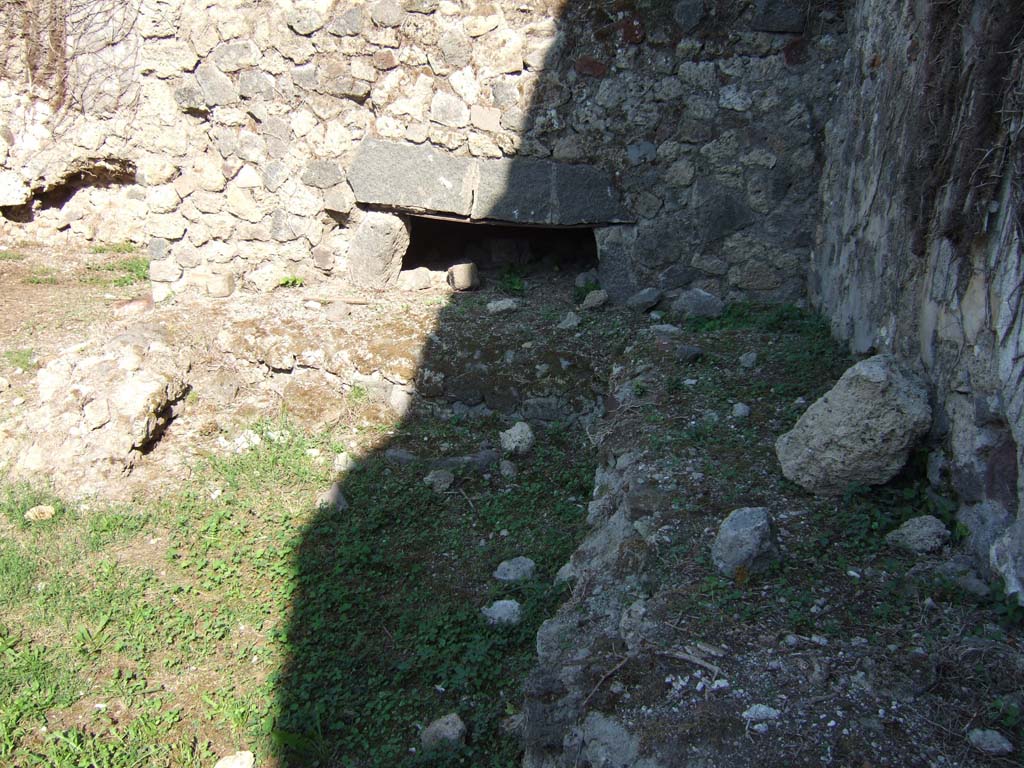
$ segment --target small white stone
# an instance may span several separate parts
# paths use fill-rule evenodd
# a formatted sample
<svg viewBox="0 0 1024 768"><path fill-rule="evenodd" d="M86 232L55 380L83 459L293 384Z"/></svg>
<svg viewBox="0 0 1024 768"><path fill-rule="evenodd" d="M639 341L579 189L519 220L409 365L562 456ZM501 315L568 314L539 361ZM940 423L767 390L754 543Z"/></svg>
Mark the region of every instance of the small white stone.
<svg viewBox="0 0 1024 768"><path fill-rule="evenodd" d="M780 711L768 705L758 703L752 705L746 710L741 715L743 719L749 722L759 722L778 719L780 715Z"/></svg>
<svg viewBox="0 0 1024 768"><path fill-rule="evenodd" d="M520 604L515 600L508 599L506 600L499 600L480 610L490 625L516 625L521 621L522 613Z"/></svg>
<svg viewBox="0 0 1024 768"><path fill-rule="evenodd" d="M589 292L582 303L581 309L586 310L599 308L607 302L609 297L606 291L600 289Z"/></svg>
<svg viewBox="0 0 1024 768"><path fill-rule="evenodd" d="M338 474L341 474L349 471L354 467L355 463L351 456L346 452L341 452L335 456L333 463L333 471Z"/></svg>
<svg viewBox="0 0 1024 768"><path fill-rule="evenodd" d="M528 453L533 447L535 440L532 430L526 422L517 422L514 426L507 430L500 433L500 441L502 449L507 453L514 455L523 455Z"/></svg>
<svg viewBox="0 0 1024 768"><path fill-rule="evenodd" d="M240 751L220 759L213 768L254 768L255 762L255 755L250 751Z"/></svg>
<svg viewBox="0 0 1024 768"><path fill-rule="evenodd" d="M55 514L55 510L53 506L49 505L38 505L33 507L24 513L24 519L31 522L35 522L49 520L53 518Z"/></svg>
<svg viewBox="0 0 1024 768"><path fill-rule="evenodd" d="M341 486L339 482L334 482L327 491L322 492L317 500L317 507L324 509L336 511L343 511L348 509L349 505L343 494Z"/></svg>
<svg viewBox="0 0 1024 768"><path fill-rule="evenodd" d="M566 330L575 328L581 323L581 318L575 312L569 311L564 316L557 326L558 329Z"/></svg>
<svg viewBox="0 0 1024 768"><path fill-rule="evenodd" d="M743 403L734 403L732 410L733 417L737 419L744 419L749 417L751 411L749 406Z"/></svg>
<svg viewBox="0 0 1024 768"><path fill-rule="evenodd" d="M536 570L536 563L531 559L524 556L517 556L517 557L501 562L493 573L493 577L499 581L508 582L512 582L531 579L534 575Z"/></svg>
<svg viewBox="0 0 1024 768"><path fill-rule="evenodd" d="M975 749L989 755L1000 756L1011 754L1014 750L1012 743L997 731L989 729L973 729L968 734L968 740Z"/></svg>
<svg viewBox="0 0 1024 768"><path fill-rule="evenodd" d="M234 449L236 453L242 453L261 444L262 441L258 434L251 430L245 430L234 440Z"/></svg>
<svg viewBox="0 0 1024 768"><path fill-rule="evenodd" d="M517 299L507 298L509 299L504 299L492 301L487 304L487 310L489 314L497 314L514 311L519 307L519 302Z"/></svg>
<svg viewBox="0 0 1024 768"><path fill-rule="evenodd" d="M423 731L421 735L421 743L426 750L446 746L451 747L459 746L464 742L467 728L457 713L451 713L430 723Z"/></svg>
<svg viewBox="0 0 1024 768"><path fill-rule="evenodd" d="M447 470L439 469L434 470L427 474L423 481L427 485L431 487L436 493L442 493L448 490L454 482L454 474Z"/></svg>

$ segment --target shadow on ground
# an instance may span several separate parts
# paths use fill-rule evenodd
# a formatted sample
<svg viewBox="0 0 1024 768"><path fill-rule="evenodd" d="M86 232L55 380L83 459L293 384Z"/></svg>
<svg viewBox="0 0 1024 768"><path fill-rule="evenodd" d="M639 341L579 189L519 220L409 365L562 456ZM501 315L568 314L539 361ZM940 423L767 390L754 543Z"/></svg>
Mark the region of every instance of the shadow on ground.
<svg viewBox="0 0 1024 768"><path fill-rule="evenodd" d="M339 485L347 504L321 507L303 531L294 553L295 587L287 630L288 661L277 682L276 740L282 765L515 765L520 755L511 717L521 704L520 684L533 661L536 630L565 595L552 578L581 539L594 468L593 452L577 414L594 411L610 357L626 332L613 313L576 329L555 329L560 317L574 305L574 271L517 271L520 283L495 274L484 293L455 294L444 309L420 367L421 389L432 372L445 376L436 399L419 402L376 449L343 474ZM460 751L429 755L419 752L418 728L449 712L458 712L468 727L468 744ZM501 467L499 432L512 424L512 412L520 412L532 409L536 443L530 452ZM538 563L535 579L504 585L490 575L501 561L523 554ZM523 619L517 626L490 626L479 610L496 599L515 599L522 605ZM521 305L509 313L491 314L486 303L511 296ZM434 489L423 480L432 472L444 484L450 471L451 487ZM345 425L334 439L344 441Z"/></svg>

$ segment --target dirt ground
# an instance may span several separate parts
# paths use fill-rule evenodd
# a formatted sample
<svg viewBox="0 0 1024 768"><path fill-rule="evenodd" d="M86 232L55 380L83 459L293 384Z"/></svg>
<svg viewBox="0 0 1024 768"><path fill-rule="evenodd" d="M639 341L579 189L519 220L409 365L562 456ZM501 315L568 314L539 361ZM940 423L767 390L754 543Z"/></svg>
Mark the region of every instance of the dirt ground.
<svg viewBox="0 0 1024 768"><path fill-rule="evenodd" d="M157 495L180 486L200 457L233 452L252 421L287 412L312 430L345 420L347 448L357 458L386 443L397 417L388 399L395 391L376 372L428 388L441 380L436 396L450 407L502 412L529 399L539 407L580 413L595 404L607 414L591 428L605 460L633 455L630 503L656 511L634 522L644 541L615 562L635 601L633 631L647 649L638 653L597 643L580 672L589 711L615 717L640 736L636 750L673 766L697 748L728 756L731 765L956 766L1019 765L1018 756L987 757L970 748L965 735L972 728L997 728L1019 746L1023 726L1021 626L998 595L968 596L942 568L956 548L918 563L879 546L887 526L937 503L914 476L870 496L823 502L782 481L771 450L774 440L849 362L833 349L808 347L801 316L756 315L725 325L638 333L652 321L616 308L601 312L581 332L556 330L562 313L575 307L571 275L530 282L528 312L519 312L504 335L499 320L486 319L486 303L504 295L492 289L456 300L440 289L391 296L357 295L333 283L277 289L270 296L241 293L224 302L184 295L153 308L145 281L133 280L131 249L51 248L11 242L0 246L0 373L11 386L1 394L9 419L34 412L37 369L64 353L83 354L134 328L153 328L190 359L189 395L175 404L170 426L128 477L112 473L103 494L113 499ZM764 505L774 511L786 560L767 575L728 581L717 575L707 555L719 521L734 507ZM699 344L706 353L699 363L679 363L680 343ZM590 608L584 585L561 612L585 614ZM615 731L601 719L587 718L593 744ZM762 723L741 714L757 704L776 712ZM752 370L738 366L738 356L755 349L762 360ZM728 415L741 400L752 408L746 422ZM602 764L596 745L585 752L594 767ZM834 355L834 371L813 355Z"/></svg>

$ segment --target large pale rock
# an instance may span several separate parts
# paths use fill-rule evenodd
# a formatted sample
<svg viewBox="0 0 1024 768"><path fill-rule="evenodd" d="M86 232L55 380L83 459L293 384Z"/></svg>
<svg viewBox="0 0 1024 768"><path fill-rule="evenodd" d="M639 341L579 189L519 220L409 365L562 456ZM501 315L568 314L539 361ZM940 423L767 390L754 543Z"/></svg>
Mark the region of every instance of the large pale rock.
<svg viewBox="0 0 1024 768"><path fill-rule="evenodd" d="M389 214L372 212L365 215L355 232L348 253L348 278L354 285L373 290L386 289L397 282L401 270L402 260L410 242L409 226L403 218Z"/></svg>
<svg viewBox="0 0 1024 768"><path fill-rule="evenodd" d="M791 431L781 436L776 443L776 452L785 476L813 493L824 495L839 495L851 484L877 485L887 482L902 468L913 445L930 427L931 411L926 387L916 376L902 368L891 355L877 355L855 365L846 371L832 390L808 408Z"/></svg>

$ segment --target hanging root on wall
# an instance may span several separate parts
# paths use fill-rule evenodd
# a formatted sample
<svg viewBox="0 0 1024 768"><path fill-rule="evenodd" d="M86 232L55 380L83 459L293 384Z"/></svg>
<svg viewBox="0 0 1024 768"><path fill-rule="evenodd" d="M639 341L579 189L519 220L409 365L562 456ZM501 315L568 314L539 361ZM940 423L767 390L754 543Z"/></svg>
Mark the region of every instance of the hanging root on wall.
<svg viewBox="0 0 1024 768"><path fill-rule="evenodd" d="M7 29L9 36L7 53L0 54L0 76L26 82L30 87L34 98L46 103L53 112L53 131L57 135L74 114L108 115L132 109L140 97L139 85L134 75L138 62L139 48L135 30L139 14L139 3L135 0L13 0L0 9L0 25Z"/></svg>

